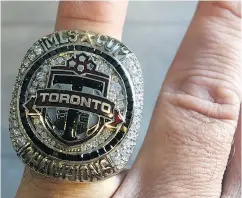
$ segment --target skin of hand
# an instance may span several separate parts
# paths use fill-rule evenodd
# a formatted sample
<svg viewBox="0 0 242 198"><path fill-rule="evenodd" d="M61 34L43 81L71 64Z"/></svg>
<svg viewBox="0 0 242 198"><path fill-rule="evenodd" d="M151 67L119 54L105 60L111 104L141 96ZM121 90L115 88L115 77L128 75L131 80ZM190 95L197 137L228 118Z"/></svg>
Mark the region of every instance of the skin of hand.
<svg viewBox="0 0 242 198"><path fill-rule="evenodd" d="M238 121L241 99L242 76L241 55L242 50L241 43L241 2L233 2L217 1L215 2L199 2L197 9L182 43L172 64L159 94L145 141L134 164L131 169L107 180L96 183L74 183L66 181L61 181L43 177L34 173L26 168L16 196L18 198L122 198L188 198L192 197L201 198L220 198L222 193L222 198L236 198L241 196L240 192L241 188L240 180L241 176L241 125ZM76 2L60 2L55 30L70 29L88 30L112 36L121 40L122 30L126 13L128 1L92 2L80 1ZM231 145L234 145L230 156Z"/></svg>

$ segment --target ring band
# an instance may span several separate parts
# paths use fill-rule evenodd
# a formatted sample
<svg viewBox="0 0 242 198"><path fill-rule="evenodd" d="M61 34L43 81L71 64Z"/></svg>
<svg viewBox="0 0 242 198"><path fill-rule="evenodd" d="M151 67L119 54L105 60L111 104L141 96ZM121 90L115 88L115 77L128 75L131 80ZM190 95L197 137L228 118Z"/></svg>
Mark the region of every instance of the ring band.
<svg viewBox="0 0 242 198"><path fill-rule="evenodd" d="M135 55L121 42L111 37L87 31L67 30L53 33L38 40L27 52L21 64L14 88L11 103L9 123L10 135L13 146L21 160L31 169L45 176L79 182L91 182L106 179L122 171L126 166L135 147L141 120L143 104L143 80L141 68Z"/></svg>

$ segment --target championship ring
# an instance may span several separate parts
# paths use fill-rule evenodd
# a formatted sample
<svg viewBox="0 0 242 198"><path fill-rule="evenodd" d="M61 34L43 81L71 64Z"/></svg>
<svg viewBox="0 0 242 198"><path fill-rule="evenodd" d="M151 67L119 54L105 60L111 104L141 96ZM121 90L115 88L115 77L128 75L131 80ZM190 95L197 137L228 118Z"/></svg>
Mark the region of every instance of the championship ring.
<svg viewBox="0 0 242 198"><path fill-rule="evenodd" d="M122 171L126 166L135 147L141 120L143 104L143 80L141 68L135 55L121 42L111 37L86 31L69 31L65 30L53 33L38 40L27 52L21 64L13 91L10 112L10 135L13 146L21 160L31 169L45 176L82 182L91 182L106 179Z"/></svg>

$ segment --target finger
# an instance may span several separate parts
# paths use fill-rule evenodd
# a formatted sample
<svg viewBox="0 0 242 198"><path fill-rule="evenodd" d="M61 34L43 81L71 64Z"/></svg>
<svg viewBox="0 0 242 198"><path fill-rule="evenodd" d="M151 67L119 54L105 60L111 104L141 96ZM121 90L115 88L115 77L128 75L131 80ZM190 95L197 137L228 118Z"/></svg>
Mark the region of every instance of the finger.
<svg viewBox="0 0 242 198"><path fill-rule="evenodd" d="M140 197L219 197L221 192L221 184L231 147L239 112L241 93L241 41L240 22L241 18L239 2L200 2L197 10L189 28L169 71L160 93L152 118L146 139L137 159L131 170L128 174L117 193L117 197L135 198Z"/></svg>
<svg viewBox="0 0 242 198"><path fill-rule="evenodd" d="M16 198L61 198L95 198L99 197L104 198L111 197L114 192L127 173L127 170L118 175L107 180L95 183L77 183L66 181L51 179L36 173L32 171L27 168L25 168L24 174L22 179L21 184L17 192Z"/></svg>
<svg viewBox="0 0 242 198"><path fill-rule="evenodd" d="M121 40L122 31L126 13L128 1L124 0L122 1L91 1L93 2L87 1L62 1L60 2L57 16L55 30L62 30L69 29L73 30L75 29L82 30L87 30L111 36Z"/></svg>
<svg viewBox="0 0 242 198"><path fill-rule="evenodd" d="M55 29L58 30L69 29L88 30L107 35L121 39L122 31L125 18L128 1L114 1L110 2L98 1L94 2L86 1L61 1L59 5ZM66 198L92 198L96 197L103 198L111 197L122 181L125 173L116 176L101 182L89 184L84 184L53 180L48 178L43 178L35 174L30 174L30 170L26 168L23 178L16 197L26 197L24 198L33 197L50 197L57 198L61 197Z"/></svg>
<svg viewBox="0 0 242 198"><path fill-rule="evenodd" d="M220 198L234 198L241 197L241 113L240 116L238 126L235 134L234 141L231 151L226 170L224 177L223 184L222 193L222 197Z"/></svg>

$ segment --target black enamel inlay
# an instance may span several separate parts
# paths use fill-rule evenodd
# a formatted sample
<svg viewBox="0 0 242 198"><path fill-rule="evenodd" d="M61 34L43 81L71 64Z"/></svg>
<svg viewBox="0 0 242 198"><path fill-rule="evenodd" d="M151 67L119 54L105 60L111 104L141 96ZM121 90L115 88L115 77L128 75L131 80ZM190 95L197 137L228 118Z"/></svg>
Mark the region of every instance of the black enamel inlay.
<svg viewBox="0 0 242 198"><path fill-rule="evenodd" d="M58 53L55 51L51 51L50 54L52 56L56 55Z"/></svg>
<svg viewBox="0 0 242 198"><path fill-rule="evenodd" d="M99 155L98 151L92 151L94 152L90 153L91 158L93 159L98 157Z"/></svg>
<svg viewBox="0 0 242 198"><path fill-rule="evenodd" d="M104 147L107 152L111 150L112 147L111 147L110 143L105 146Z"/></svg>
<svg viewBox="0 0 242 198"><path fill-rule="evenodd" d="M128 111L126 115L127 119L131 119L132 117L132 112Z"/></svg>
<svg viewBox="0 0 242 198"><path fill-rule="evenodd" d="M133 107L133 101L130 101L127 106L127 109L130 111L132 111Z"/></svg>
<svg viewBox="0 0 242 198"><path fill-rule="evenodd" d="M103 155L109 151L121 141L125 135L125 132L121 129L111 141L106 145L104 147L92 152L93 153L88 153L81 155L80 154L76 155L72 155L66 154L59 152L53 150L48 147L37 138L31 129L28 123L26 115L25 109L22 105L26 102L25 99L25 95L29 81L34 73L39 67L39 66L43 64L45 60L61 52L69 51L73 51L75 49L81 51L85 51L99 55L115 67L116 70L123 79L127 92L127 98L128 104L127 113L127 117L125 121L126 125L129 126L133 108L133 102L132 91L128 80L122 68L117 61L110 56L103 53L99 50L84 46L78 45L74 45L76 46L70 45L72 46L64 46L57 49L46 54L35 63L28 72L23 81L22 88L21 86L20 102L19 109L22 123L29 137L40 150L44 152L48 155L53 155L54 152L56 157L63 160L76 161L84 161L91 160L99 156Z"/></svg>
<svg viewBox="0 0 242 198"><path fill-rule="evenodd" d="M124 132L122 131L121 131L118 133L117 134L115 138L120 141L123 137L124 136Z"/></svg>
<svg viewBox="0 0 242 198"><path fill-rule="evenodd" d="M107 152L103 149L105 148L102 148L98 150L99 156L100 156L106 153Z"/></svg>
<svg viewBox="0 0 242 198"><path fill-rule="evenodd" d="M75 50L74 49L74 47L75 46L72 45L68 46L68 50L71 51Z"/></svg>
<svg viewBox="0 0 242 198"><path fill-rule="evenodd" d="M63 49L59 48L57 49L56 50L57 54L61 53L63 51L61 50Z"/></svg>
<svg viewBox="0 0 242 198"><path fill-rule="evenodd" d="M92 158L92 157L88 152L87 154L83 154L82 159L85 161L93 159Z"/></svg>
<svg viewBox="0 0 242 198"><path fill-rule="evenodd" d="M110 144L112 147L116 146L116 145L118 142L118 140L114 138L110 141L109 145Z"/></svg>

